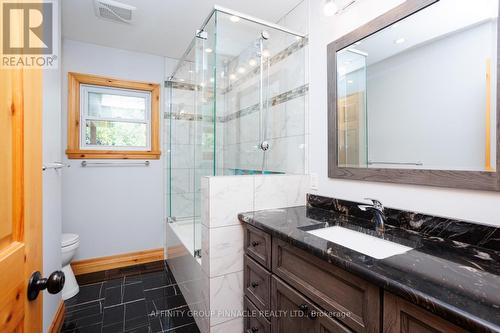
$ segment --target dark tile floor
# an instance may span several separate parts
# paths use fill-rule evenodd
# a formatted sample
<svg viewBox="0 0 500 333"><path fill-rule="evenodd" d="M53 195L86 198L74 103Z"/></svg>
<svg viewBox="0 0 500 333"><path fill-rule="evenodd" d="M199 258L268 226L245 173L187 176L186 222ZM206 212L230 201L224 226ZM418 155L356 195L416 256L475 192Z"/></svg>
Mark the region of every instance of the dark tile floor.
<svg viewBox="0 0 500 333"><path fill-rule="evenodd" d="M153 263L133 266L85 275L78 278L80 285L80 293L74 297L66 301L66 313L61 332L67 333L71 332L88 333L116 333L121 332L154 333L158 332L181 333L195 333L200 332L189 312L189 308L165 260Z"/></svg>

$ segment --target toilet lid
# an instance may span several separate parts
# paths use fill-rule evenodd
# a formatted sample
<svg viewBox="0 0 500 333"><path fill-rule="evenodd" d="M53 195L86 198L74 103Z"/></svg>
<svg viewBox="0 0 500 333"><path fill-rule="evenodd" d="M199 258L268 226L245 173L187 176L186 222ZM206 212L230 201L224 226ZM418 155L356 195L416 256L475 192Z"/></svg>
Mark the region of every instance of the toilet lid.
<svg viewBox="0 0 500 333"><path fill-rule="evenodd" d="M76 234L62 234L61 243L62 247L68 246L78 242L79 238L80 237Z"/></svg>

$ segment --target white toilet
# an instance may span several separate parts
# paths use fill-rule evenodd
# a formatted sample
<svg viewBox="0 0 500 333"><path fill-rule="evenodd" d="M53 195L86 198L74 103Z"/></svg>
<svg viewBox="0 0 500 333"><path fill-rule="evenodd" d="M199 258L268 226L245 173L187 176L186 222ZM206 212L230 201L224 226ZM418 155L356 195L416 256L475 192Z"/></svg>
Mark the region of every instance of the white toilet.
<svg viewBox="0 0 500 333"><path fill-rule="evenodd" d="M62 270L65 275L65 284L62 291L62 297L64 301L78 294L79 290L79 286L76 280L75 276L73 272L70 264L79 246L79 236L76 234L62 234L61 242L62 260Z"/></svg>

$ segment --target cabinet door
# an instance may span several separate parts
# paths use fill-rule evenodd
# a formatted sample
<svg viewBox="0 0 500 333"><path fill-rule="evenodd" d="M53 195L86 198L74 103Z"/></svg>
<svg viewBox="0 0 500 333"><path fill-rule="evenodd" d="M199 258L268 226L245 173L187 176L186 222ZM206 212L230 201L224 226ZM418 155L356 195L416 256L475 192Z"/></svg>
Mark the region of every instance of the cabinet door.
<svg viewBox="0 0 500 333"><path fill-rule="evenodd" d="M384 333L447 333L451 332L456 333L465 333L468 332L447 321L425 310L389 293L385 292L384 297Z"/></svg>
<svg viewBox="0 0 500 333"><path fill-rule="evenodd" d="M318 311L318 309L298 293L279 280L275 276L272 279L272 299L271 301L273 314L272 319L272 333L314 333L318 332L317 327L317 317L310 314Z"/></svg>

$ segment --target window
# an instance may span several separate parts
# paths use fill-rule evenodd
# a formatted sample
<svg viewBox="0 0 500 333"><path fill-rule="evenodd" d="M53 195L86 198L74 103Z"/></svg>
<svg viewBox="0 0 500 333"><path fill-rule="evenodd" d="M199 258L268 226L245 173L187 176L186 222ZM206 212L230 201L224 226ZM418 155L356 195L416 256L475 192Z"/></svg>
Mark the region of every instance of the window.
<svg viewBox="0 0 500 333"><path fill-rule="evenodd" d="M70 73L68 78L69 84L68 109L68 147L67 152L68 158L79 159L103 158L124 159L158 159L160 155L159 146L159 85L146 83L118 80L74 73Z"/></svg>

